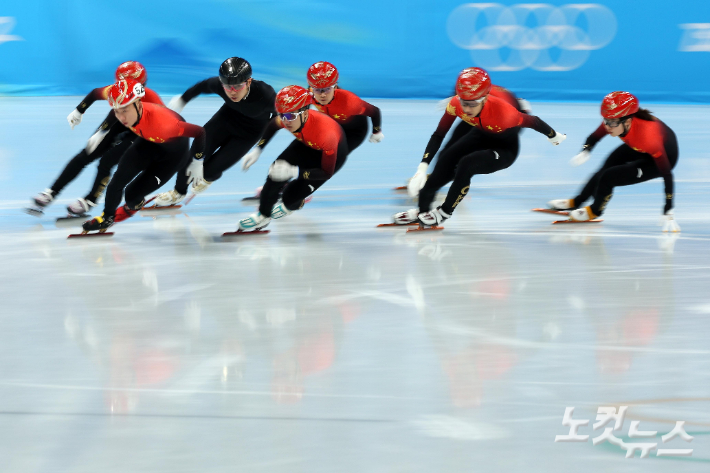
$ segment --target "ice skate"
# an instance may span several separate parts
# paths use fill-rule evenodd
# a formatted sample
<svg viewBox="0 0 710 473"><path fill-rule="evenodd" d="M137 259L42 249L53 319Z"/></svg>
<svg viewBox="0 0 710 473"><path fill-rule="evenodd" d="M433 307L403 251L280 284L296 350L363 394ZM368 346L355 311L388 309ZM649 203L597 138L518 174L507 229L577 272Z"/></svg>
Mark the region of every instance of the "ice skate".
<svg viewBox="0 0 710 473"><path fill-rule="evenodd" d="M552 210L561 211L571 210L575 209L574 200L572 199L555 199L548 202L548 208Z"/></svg>
<svg viewBox="0 0 710 473"><path fill-rule="evenodd" d="M32 199L34 207L25 208L25 212L31 215L38 216L42 216L43 214L44 208L48 206L54 199L54 192L50 189L46 189L45 191L41 192Z"/></svg>
<svg viewBox="0 0 710 473"><path fill-rule="evenodd" d="M114 217L114 224L125 220L135 215L139 211L135 209L131 209L126 205L125 205L117 209L116 213Z"/></svg>
<svg viewBox="0 0 710 473"><path fill-rule="evenodd" d="M143 210L156 210L163 209L180 208L182 205L177 205L185 199L186 194L180 194L174 189L167 192L162 193L157 195L154 200L155 204L149 207L144 207Z"/></svg>
<svg viewBox="0 0 710 473"><path fill-rule="evenodd" d="M96 204L83 198L79 198L78 200L67 206L67 210L69 214L67 218L73 218L84 217L88 216L88 214L91 208L96 206Z"/></svg>
<svg viewBox="0 0 710 473"><path fill-rule="evenodd" d="M203 180L198 184L193 186L193 195L197 195L203 192L209 188L211 185L213 183L205 180ZM180 198L181 202L182 198ZM179 195L181 194L176 194Z"/></svg>
<svg viewBox="0 0 710 473"><path fill-rule="evenodd" d="M548 208L536 208L532 209L532 211L551 214L569 216L569 210L574 209L574 201L571 199L556 199L548 202Z"/></svg>
<svg viewBox="0 0 710 473"><path fill-rule="evenodd" d="M419 226L418 228L411 228L406 231L410 232L443 230L442 223L452 216L446 213L439 207L431 211L419 213L417 219Z"/></svg>
<svg viewBox="0 0 710 473"><path fill-rule="evenodd" d="M592 213L589 206L574 210L569 212L569 220L564 220L554 221L553 224L585 223L598 223L604 220L602 219L598 219L596 215Z"/></svg>
<svg viewBox="0 0 710 473"><path fill-rule="evenodd" d="M271 218L273 219L277 219L282 218L291 214L293 211L288 209L282 202L277 204L272 208Z"/></svg>
<svg viewBox="0 0 710 473"><path fill-rule="evenodd" d="M114 233L106 231L114 224L114 217L112 216L105 219L103 213L102 215L87 221L81 226L83 230L81 234L72 234L67 237L69 238L99 236L110 236Z"/></svg>
<svg viewBox="0 0 710 473"><path fill-rule="evenodd" d="M244 234L261 234L268 233L270 230L261 230L264 228L270 223L271 219L270 217L266 217L259 212L258 212L240 220L237 231L223 234L223 236L232 236Z"/></svg>
<svg viewBox="0 0 710 473"><path fill-rule="evenodd" d="M377 227L407 226L408 225L419 225L417 218L419 214L419 208L414 208L406 211L397 213L392 216L392 223L382 224L377 225Z"/></svg>

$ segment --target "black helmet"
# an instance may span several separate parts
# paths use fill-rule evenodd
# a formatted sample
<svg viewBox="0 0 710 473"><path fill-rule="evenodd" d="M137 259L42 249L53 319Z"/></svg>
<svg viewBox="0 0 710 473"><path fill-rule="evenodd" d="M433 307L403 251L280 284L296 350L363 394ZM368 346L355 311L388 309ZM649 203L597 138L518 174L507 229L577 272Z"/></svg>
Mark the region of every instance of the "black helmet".
<svg viewBox="0 0 710 473"><path fill-rule="evenodd" d="M225 60L221 65L219 71L219 76L222 83L226 85L234 85L246 82L252 76L252 69L249 63L245 59L238 57L232 57Z"/></svg>

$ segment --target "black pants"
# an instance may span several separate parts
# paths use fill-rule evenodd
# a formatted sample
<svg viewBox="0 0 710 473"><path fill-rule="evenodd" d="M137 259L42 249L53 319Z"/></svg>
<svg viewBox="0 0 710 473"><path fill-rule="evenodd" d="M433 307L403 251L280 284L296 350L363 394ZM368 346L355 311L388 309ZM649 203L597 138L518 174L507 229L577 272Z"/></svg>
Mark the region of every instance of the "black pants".
<svg viewBox="0 0 710 473"><path fill-rule="evenodd" d="M350 154L363 143L368 133L368 123L367 116L362 115L358 115L353 117L345 123L341 125L345 134L349 152Z"/></svg>
<svg viewBox="0 0 710 473"><path fill-rule="evenodd" d="M305 199L328 180L319 180L305 179L301 176L289 182L284 187L284 182L277 182L268 177L261 191L259 211L263 216L270 216L273 206L279 198L279 193L283 187L282 201L288 210L298 210L303 204ZM277 158L284 160L293 165L298 166L301 171L306 169L321 168L322 152L309 147L298 140L294 140ZM346 140L342 140L338 149L335 172L341 168L345 162L349 151Z"/></svg>
<svg viewBox="0 0 710 473"><path fill-rule="evenodd" d="M92 187L85 199L95 203L101 196L110 178L111 170L118 162L123 154L137 136L118 122L111 126L101 142L92 153L88 153L83 149L69 161L60 175L50 188L55 194L59 193L80 174L84 167L100 158L97 173Z"/></svg>
<svg viewBox="0 0 710 473"><path fill-rule="evenodd" d="M263 132L263 127L258 126L251 130L246 130L234 123L230 116L233 112L224 106L205 124L206 140L204 154L205 158L203 163L204 179L210 182L218 180L224 172L238 162L259 140ZM191 163L188 161L185 166L178 174L176 180L175 190L181 194L187 194L188 188L188 179L186 175L187 166Z"/></svg>
<svg viewBox="0 0 710 473"><path fill-rule="evenodd" d="M462 121L454 131L452 137L440 153L433 170L419 194L419 211L424 212L429 211L439 189L449 182L453 181L442 208L444 212L451 214L469 191L471 179L476 174L489 174L509 167L517 158L519 151L518 129L511 129L499 135L491 135L483 132Z"/></svg>
<svg viewBox="0 0 710 473"><path fill-rule="evenodd" d="M653 157L648 154L637 151L623 143L611 153L601 168L591 177L578 196L574 198L574 206L578 207L591 197L595 199L590 207L592 213L598 216L602 214L613 194L614 187L631 185L647 181L662 176ZM674 168L678 160L678 148L677 139L673 131L668 128L665 143L665 147L671 168Z"/></svg>
<svg viewBox="0 0 710 473"><path fill-rule="evenodd" d="M108 186L106 194L104 216L114 215L116 209L119 205L125 188L125 201L127 206L132 209L139 208L146 196L159 188L167 181L180 169L184 167L189 158L189 138L181 137L165 143L154 143L141 138L136 139L121 158L116 171Z"/></svg>

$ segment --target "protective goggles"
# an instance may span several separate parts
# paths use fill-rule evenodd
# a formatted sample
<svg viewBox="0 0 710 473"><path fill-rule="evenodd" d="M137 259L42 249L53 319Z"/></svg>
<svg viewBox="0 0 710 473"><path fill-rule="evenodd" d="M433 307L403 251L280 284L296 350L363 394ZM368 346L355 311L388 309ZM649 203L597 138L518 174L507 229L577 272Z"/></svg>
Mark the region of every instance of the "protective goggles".
<svg viewBox="0 0 710 473"><path fill-rule="evenodd" d="M316 94L326 94L331 92L335 87L336 86L329 86L331 87L319 88L313 88L313 92Z"/></svg>
<svg viewBox="0 0 710 473"><path fill-rule="evenodd" d="M222 85L225 91L228 91L237 92L245 88L247 84L247 82L242 82L244 83L235 84L231 85L222 83Z"/></svg>
<svg viewBox="0 0 710 473"><path fill-rule="evenodd" d="M480 98L482 99L472 100L460 100L461 105L467 107L474 107L478 106L483 102L484 98Z"/></svg>
<svg viewBox="0 0 710 473"><path fill-rule="evenodd" d="M620 125L622 121L622 119L604 119L603 121L605 125L611 128L614 128Z"/></svg>
<svg viewBox="0 0 710 473"><path fill-rule="evenodd" d="M280 113L279 116L280 117L282 121L292 121L296 120L298 116L302 115L305 111L306 110L303 110L298 112Z"/></svg>

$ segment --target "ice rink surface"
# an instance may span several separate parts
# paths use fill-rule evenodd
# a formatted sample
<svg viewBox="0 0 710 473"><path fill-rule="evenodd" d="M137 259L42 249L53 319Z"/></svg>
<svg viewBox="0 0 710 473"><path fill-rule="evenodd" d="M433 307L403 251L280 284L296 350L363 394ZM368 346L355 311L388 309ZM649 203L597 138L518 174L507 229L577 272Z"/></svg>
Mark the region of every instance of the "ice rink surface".
<svg viewBox="0 0 710 473"><path fill-rule="evenodd" d="M379 144L364 143L302 210L270 225L271 234L223 240L218 237L255 209L240 201L264 181L268 166L290 139L283 130L246 175L238 165L181 211L156 217L143 214L113 227L114 238L67 241L71 229L54 226L68 202L85 194L95 174L95 164L62 193L42 219L21 213L29 198L49 185L99 124L108 107L97 102L73 131L64 119L81 98L0 98L0 250L2 254L0 336L0 467L1 472L473 472L707 472L710 467L710 143L709 107L658 105L648 107L677 132L681 153L676 172L676 215L683 233L667 236L657 226L663 203L662 180L617 190L601 225L551 226L551 216L529 212L550 199L570 197L620 141L609 136L599 144L588 163L575 169L567 164L599 122L597 104L533 104L534 112L569 138L558 148L530 129L523 132L521 155L511 169L474 178L470 192L441 233L405 234L405 229L374 229L396 212L413 206L406 196L391 191L413 174L441 113L434 101L372 101L382 109L385 140ZM612 433L623 442L592 444L605 428L593 429L599 406L629 406L622 428ZM694 449L690 457L624 457L631 443L657 443L661 449ZM202 125L221 104L216 98L199 98L182 113L190 121ZM590 421L577 432L590 438L585 442L555 442L555 436L570 433L562 423L566 407L575 407L573 419ZM693 440L660 440L678 421ZM631 421L639 421L638 430L659 432L652 438L629 438Z"/></svg>

